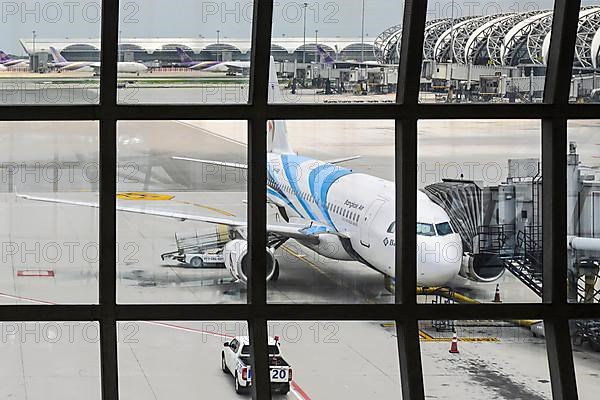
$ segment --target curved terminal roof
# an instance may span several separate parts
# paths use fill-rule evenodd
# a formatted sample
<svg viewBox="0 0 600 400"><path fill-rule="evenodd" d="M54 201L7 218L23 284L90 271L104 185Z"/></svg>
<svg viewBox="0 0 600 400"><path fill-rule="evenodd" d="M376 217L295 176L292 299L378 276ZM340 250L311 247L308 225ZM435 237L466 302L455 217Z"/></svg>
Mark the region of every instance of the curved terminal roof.
<svg viewBox="0 0 600 400"><path fill-rule="evenodd" d="M216 48L221 50L239 52L246 55L250 50L250 39L221 38L217 44L216 38L123 38L120 46L122 50L142 51L151 54L158 51L174 51L176 47L181 47L187 51L199 54L203 51L212 51ZM100 38L78 38L52 39L36 38L35 47L32 38L23 38L20 42L25 51L30 54L34 51L41 51L48 50L51 45L60 51L76 48L85 48L91 51L94 49L99 51L101 47ZM318 43L327 49L331 49L338 54L349 51L353 52L360 51L361 45L361 38L329 37L318 38ZM272 47L274 51L286 51L291 54L301 51L304 43L303 38L289 37L272 38ZM372 55L374 51L374 39L365 36L364 41L365 54ZM314 51L315 45L314 38L306 37L307 50L311 47Z"/></svg>
<svg viewBox="0 0 600 400"><path fill-rule="evenodd" d="M553 14L552 10L532 10L524 12L462 17L451 19L447 18L431 20L426 23L423 47L423 59L446 63L450 59L458 63L481 65L497 65L512 66L522 64L545 64L549 47ZM574 66L588 68L600 68L600 5L581 8L575 52ZM402 25L396 25L387 29L378 36L374 43L376 59L384 63L397 63L399 58L399 50L402 34Z"/></svg>

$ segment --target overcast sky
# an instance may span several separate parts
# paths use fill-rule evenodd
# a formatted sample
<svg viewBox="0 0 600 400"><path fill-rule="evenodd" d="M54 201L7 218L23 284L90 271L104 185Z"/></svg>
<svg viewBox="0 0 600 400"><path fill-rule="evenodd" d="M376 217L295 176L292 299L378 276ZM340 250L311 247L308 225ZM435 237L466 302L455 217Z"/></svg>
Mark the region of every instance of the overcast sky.
<svg viewBox="0 0 600 400"><path fill-rule="evenodd" d="M122 37L196 37L200 35L207 37L216 37L216 31L220 30L221 37L240 38L250 37L251 28L252 0L233 1L229 0L201 1L197 0L121 0L120 18ZM95 0L62 0L44 1L20 0L1 2L0 48L19 54L23 52L18 43L19 38L31 38L34 29L38 38L97 38L101 31L99 18L100 2ZM362 0L308 1L306 29L308 37L314 37L316 29L320 36L340 36L361 37ZM454 5L455 15L476 15L537 9L551 9L553 0L522 1L512 0L480 1L468 0L455 0ZM373 38L390 26L401 23L403 2L394 0L365 0L365 34ZM275 0L273 36L302 36L304 28L302 2L287 0ZM452 0L429 0L428 19L450 17L452 13ZM600 0L583 0L583 4L600 4Z"/></svg>

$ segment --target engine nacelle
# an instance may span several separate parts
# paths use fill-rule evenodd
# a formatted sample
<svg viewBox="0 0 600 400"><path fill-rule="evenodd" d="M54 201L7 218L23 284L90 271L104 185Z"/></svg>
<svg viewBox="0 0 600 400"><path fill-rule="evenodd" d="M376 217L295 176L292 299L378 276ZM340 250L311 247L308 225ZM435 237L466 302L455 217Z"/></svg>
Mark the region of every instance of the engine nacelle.
<svg viewBox="0 0 600 400"><path fill-rule="evenodd" d="M465 254L463 257L461 268L459 275L470 280L477 282L492 282L500 278L506 269L503 262L497 254L491 253L479 253L477 254Z"/></svg>
<svg viewBox="0 0 600 400"><path fill-rule="evenodd" d="M250 265L248 255L248 244L246 240L240 239L236 239L226 243L223 249L224 262L226 267L234 278L246 284L250 273ZM266 251L267 267L266 265L267 277L267 281L273 277L275 273L275 259L273 250L267 247Z"/></svg>

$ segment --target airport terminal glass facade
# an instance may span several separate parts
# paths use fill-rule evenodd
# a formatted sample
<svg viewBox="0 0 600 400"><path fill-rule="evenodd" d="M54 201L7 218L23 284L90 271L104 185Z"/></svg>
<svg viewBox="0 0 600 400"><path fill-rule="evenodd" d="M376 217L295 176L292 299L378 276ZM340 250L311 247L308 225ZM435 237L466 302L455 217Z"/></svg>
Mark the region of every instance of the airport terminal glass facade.
<svg viewBox="0 0 600 400"><path fill-rule="evenodd" d="M384 59L389 45L399 39L401 31L394 31L391 39L380 33L384 26L401 27L403 12L403 2L399 0L372 0L368 2L345 0L330 2L302 2L286 0L274 4L271 53L275 60L279 61L278 70L281 80L285 87L282 98L268 99L273 103L336 103L340 101L340 94L353 94L353 102L393 102L397 83L397 59L390 60ZM385 13L374 15L371 9L386 9Z"/></svg>
<svg viewBox="0 0 600 400"><path fill-rule="evenodd" d="M6 4L2 13L5 40L0 49L0 100L2 104L26 105L95 105L99 103L100 45L99 39L91 41L87 38L99 38L102 24L102 5L100 0L77 2L60 2L27 0L22 2Z"/></svg>
<svg viewBox="0 0 600 400"><path fill-rule="evenodd" d="M553 0L535 2L527 1L499 2L495 1L467 2L444 0L430 5L424 34L420 102L429 103L453 103L457 102L494 103L539 103L543 101L544 88L553 14ZM399 57L399 36L390 35L389 51L385 53L387 58Z"/></svg>
<svg viewBox="0 0 600 400"><path fill-rule="evenodd" d="M443 304L465 301L485 302L498 301L516 303L541 302L542 286L541 271L542 247L542 177L541 124L539 120L420 120L418 126L418 153L417 186L427 199L447 213L453 229L440 233L436 226L436 237L443 239L458 234L462 247L462 252L456 252L452 241L432 242L425 231L417 234L418 262L424 264L435 262L440 265L460 264L460 271L451 285L459 288L468 298L458 300L457 296L442 290L424 288L418 297L422 301ZM442 246L442 250L436 253L435 246Z"/></svg>
<svg viewBox="0 0 600 400"><path fill-rule="evenodd" d="M330 223L344 231L357 231L358 237L349 240L332 235L315 244L301 238L284 241L275 252L279 267L278 279L270 279L267 288L267 301L273 303L394 303L393 281L388 277L393 268L394 245L388 240L394 236L393 227L395 212L392 199L394 175L394 141L395 132L393 120L320 120L285 120L289 145L298 156L288 155L274 159L271 164L267 194L271 196L276 191L292 201L294 205L278 216L280 209L275 203L268 206L268 220L276 223L286 218L293 224L304 218L310 218L321 223ZM387 254L386 261L374 268L366 268L344 249L348 242L359 252L377 248L381 254ZM382 196L374 222L384 227L380 235L360 228L371 204L368 200L372 190L380 191ZM353 172L361 172L361 184L353 183ZM297 192L300 202L293 201ZM332 165L324 165L322 161L330 161ZM294 182L293 187L285 182ZM277 174L278 166L282 171Z"/></svg>
<svg viewBox="0 0 600 400"><path fill-rule="evenodd" d="M252 2L230 0L201 2L185 0L174 3L168 0L159 0L140 2L120 0L121 17L119 23L118 65L119 69L117 84L118 102L122 104L202 104L247 103L249 99L249 82L252 23L253 19Z"/></svg>
<svg viewBox="0 0 600 400"><path fill-rule="evenodd" d="M599 360L595 347L600 308L595 298L599 280L586 274L597 264L594 228L594 176L594 131L600 108L593 102L569 104L579 73L573 74L581 16L580 0L541 2L532 21L512 24L518 43L508 49L534 73L528 79L544 76L542 90L515 87L483 101L462 102L464 92L455 91L446 105L423 101L436 96L422 72L427 60L423 53L438 2L406 1L401 12L402 27L396 47L398 73L394 102L358 102L347 92L334 104L269 104L270 93L285 86L271 84L269 62L276 39L276 1L257 0L245 11L253 16L240 24L251 33L246 101L206 103L186 94L188 83L166 76L143 83L164 85L165 92L151 95L161 104L123 101L123 89L136 89L143 84L123 82L118 59L138 54L124 38L162 35L166 25L177 25L174 35L216 37L236 24L201 22L195 9L164 4L151 12L152 5L105 0L98 5L102 23L96 54L101 64L99 102L58 106L52 100L18 107L7 97L0 106L5 184L5 243L24 243L25 253L47 258L17 263L14 255L3 262L0 314L5 361L0 370L6 395L22 398L41 393L69 398L232 397L235 381L251 378L254 399L271 399L271 381L290 398L383 397L424 400L426 396L558 399L594 398ZM538 197L538 263L531 269L523 255L514 266L501 248L492 255L506 264L503 278L515 281L496 298L495 283L468 282L457 286L437 275L483 254L461 227L466 213L478 210L467 193L507 189L493 219L510 211L507 201L522 202L527 191L518 192L516 183L535 187L531 172L518 162L489 181L464 173L443 182L445 172L420 182L420 174L434 163L498 163L539 158L544 195ZM321 196L273 179L284 166L266 161L275 154L301 158L282 141L285 119L292 140L295 131L311 130L305 153L352 170L354 186L341 191L343 197L372 196L371 206L394 203L395 216L382 233L393 254L354 248L352 232L314 221L288 221L283 211L292 206L264 188L278 188L295 197L289 203L336 207ZM318 262L308 267L310 246L329 238L343 239L341 248L356 260L324 271ZM212 223L215 242L223 241L222 253L212 254L202 247L178 250L176 232L201 234ZM70 264L71 243L56 262L42 248L47 241L73 243L97 242L97 261L90 262L76 251ZM415 249L424 239L440 245L451 242L459 260L422 263ZM455 23L439 44L460 59L467 32ZM273 239L305 240L291 262ZM89 78L60 72L58 89L69 93L71 80L83 84ZM229 6L211 3L207 16L229 16ZM240 350L238 363L223 365L221 353ZM369 300L353 284L374 281ZM463 86L454 61L449 89ZM530 220L530 211L516 207L514 221ZM372 271L393 261L393 271L378 277ZM367 208L358 221L375 221L378 213ZM439 204L422 191L436 183ZM361 183L362 175L379 181L379 190ZM138 245L138 255L120 247L122 240ZM42 25L20 22L37 38ZM161 256L170 252L181 265L169 265ZM96 165L98 180L90 179L87 164ZM273 357L273 341L281 344L281 357ZM47 35L65 36L65 24ZM224 57L227 51L219 46L210 56ZM323 169L303 178L314 183ZM429 292L444 288L451 299ZM352 30L338 35L357 36L357 22ZM365 0L365 11L374 12L372 1ZM538 294L525 280L537 280ZM394 179L391 197L385 181ZM523 8L493 13L523 13ZM94 32L79 30L79 35L94 37ZM124 25L138 14L138 24ZM3 256L18 250L4 247ZM206 25L214 32L196 32ZM512 178L515 198L507 186ZM204 268L211 259L219 266ZM477 14L492 15L490 8ZM31 92L26 86L17 95Z"/></svg>
<svg viewBox="0 0 600 400"><path fill-rule="evenodd" d="M118 302L124 303L246 303L246 292L243 283L247 278L240 262L227 264L227 268L223 268L223 253L217 253L217 249L227 245L227 250L242 254L248 250L238 245L244 233L226 225L217 225L196 220L198 216L236 221L244 218L247 212L247 126L245 121L186 120L168 121L136 121L120 121L117 125L117 198L120 211L117 215L117 241L126 253L118 252ZM226 163L218 165L201 162L201 160L213 160ZM165 141L165 133L171 140ZM148 214L158 213L149 218Z"/></svg>

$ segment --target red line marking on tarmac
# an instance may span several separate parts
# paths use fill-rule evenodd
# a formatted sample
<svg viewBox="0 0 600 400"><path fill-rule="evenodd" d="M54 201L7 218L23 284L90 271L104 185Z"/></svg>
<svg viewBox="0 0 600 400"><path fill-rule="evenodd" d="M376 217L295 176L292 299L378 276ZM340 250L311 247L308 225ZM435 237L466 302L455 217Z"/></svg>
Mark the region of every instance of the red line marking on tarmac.
<svg viewBox="0 0 600 400"><path fill-rule="evenodd" d="M223 338L234 338L235 336L208 331L192 328L182 326L173 324L160 322L156 321L140 321L145 323L152 324L162 326L179 330L210 335Z"/></svg>
<svg viewBox="0 0 600 400"><path fill-rule="evenodd" d="M293 380L292 379L291 384L293 393L299 398L303 400L311 400L311 399L297 383Z"/></svg>
<svg viewBox="0 0 600 400"><path fill-rule="evenodd" d="M235 336L208 331L167 323L147 320L145 321L139 321L146 323L173 329L196 333L205 334L223 338L232 338ZM291 382L291 391L299 400L311 400L310 396L293 380ZM55 305L58 303L56 303L38 300L21 296L11 295L3 293L0 293L0 297L4 297L18 300L22 300L40 304Z"/></svg>
<svg viewBox="0 0 600 400"><path fill-rule="evenodd" d="M25 270L18 270L17 272L17 276L20 277L54 277L55 275L54 271L52 270L36 270L29 269Z"/></svg>
<svg viewBox="0 0 600 400"><path fill-rule="evenodd" d="M21 296L9 295L10 294L0 293L0 297L4 297L13 299L18 300L22 300L40 304L52 305L56 305L56 303L38 300Z"/></svg>

